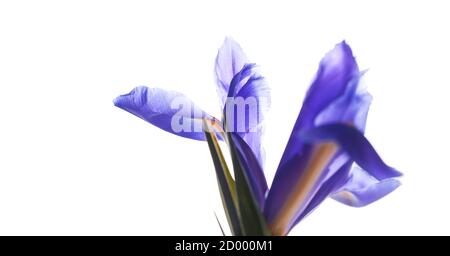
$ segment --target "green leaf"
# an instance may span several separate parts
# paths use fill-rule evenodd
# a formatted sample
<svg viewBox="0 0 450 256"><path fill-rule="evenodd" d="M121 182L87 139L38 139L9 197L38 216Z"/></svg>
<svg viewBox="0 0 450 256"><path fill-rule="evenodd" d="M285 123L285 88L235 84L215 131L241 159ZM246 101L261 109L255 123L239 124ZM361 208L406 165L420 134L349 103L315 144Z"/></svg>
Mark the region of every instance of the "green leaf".
<svg viewBox="0 0 450 256"><path fill-rule="evenodd" d="M264 217L256 201L250 186L249 178L244 170L246 166L243 162L243 159L240 152L236 148L232 137L232 133L226 132L228 139L227 141L230 148L231 157L233 162L238 204L238 211L243 235L260 236L270 236L271 234Z"/></svg>
<svg viewBox="0 0 450 256"><path fill-rule="evenodd" d="M224 158L221 150L216 136L214 132L209 132L213 130L211 126L204 119L203 124L204 124L205 136L210 150L214 165L215 169L221 197L226 216L231 230L233 235L242 235L241 226L238 213L237 204L235 184L231 177L228 167Z"/></svg>
<svg viewBox="0 0 450 256"><path fill-rule="evenodd" d="M218 218L216 213L214 212L215 217L220 229L223 236L227 236L226 235Z"/></svg>

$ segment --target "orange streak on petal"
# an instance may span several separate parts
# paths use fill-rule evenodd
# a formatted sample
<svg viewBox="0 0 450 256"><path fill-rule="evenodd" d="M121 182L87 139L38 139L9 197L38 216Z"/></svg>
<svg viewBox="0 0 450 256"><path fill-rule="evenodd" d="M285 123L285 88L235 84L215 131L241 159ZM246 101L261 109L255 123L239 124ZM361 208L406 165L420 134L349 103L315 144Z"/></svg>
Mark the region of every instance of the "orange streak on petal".
<svg viewBox="0 0 450 256"><path fill-rule="evenodd" d="M302 175L293 189L290 195L282 207L280 211L274 220L270 225L271 230L273 235L286 235L289 225L298 211L303 209L307 204L306 199L309 194L314 188L314 186L338 149L337 145L333 143L325 143L315 146L313 153L306 166Z"/></svg>

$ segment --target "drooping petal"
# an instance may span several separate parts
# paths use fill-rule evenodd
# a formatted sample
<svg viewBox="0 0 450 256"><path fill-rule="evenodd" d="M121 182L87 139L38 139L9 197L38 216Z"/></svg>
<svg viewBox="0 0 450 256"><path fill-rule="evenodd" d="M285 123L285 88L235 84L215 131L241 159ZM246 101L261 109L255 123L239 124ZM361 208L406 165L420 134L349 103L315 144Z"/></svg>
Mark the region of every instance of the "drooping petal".
<svg viewBox="0 0 450 256"><path fill-rule="evenodd" d="M333 151L333 145L343 151L353 161L364 168L371 175L380 180L401 176L401 173L385 164L371 145L360 131L352 126L344 124L328 124L300 132L297 138L307 145L312 145L313 150L305 167L301 169L304 175L295 184L294 189L281 209L279 213L271 224L271 231L277 234L285 234L293 227L294 223L308 213L308 207L315 208L327 195L333 191L337 182L341 181L350 162L344 165L338 172L341 178L337 178L336 175L330 177L331 182L327 182L325 178L328 170L333 162L332 154L336 155L338 150Z"/></svg>
<svg viewBox="0 0 450 256"><path fill-rule="evenodd" d="M358 129L346 124L330 124L303 131L298 134L298 139L306 143L317 144L315 143L333 142L339 145L339 147L347 153L352 160L377 179L381 180L384 179L401 176L402 174L390 166L386 165L370 143Z"/></svg>
<svg viewBox="0 0 450 256"><path fill-rule="evenodd" d="M342 97L353 99L356 91L355 86L359 80L360 73L357 65L350 48L345 42L339 44L321 60L316 77L306 95L303 105L293 129L280 163L266 201L265 210L265 214L270 224L273 221L292 192L299 179L305 170L305 167L314 149L312 145L306 144L302 141L298 140L298 135L300 131L314 127L317 117L329 106ZM333 111L337 115L329 115L342 120L346 112L339 108L338 111ZM346 92L348 92L349 96L345 96ZM322 122L326 121L325 117Z"/></svg>
<svg viewBox="0 0 450 256"><path fill-rule="evenodd" d="M231 38L227 37L224 41L221 47L218 51L215 64L215 71L218 89L218 93L223 105L224 105L229 91L230 84L234 76L243 68L245 64L249 62L245 54L239 44Z"/></svg>
<svg viewBox="0 0 450 256"><path fill-rule="evenodd" d="M291 229L323 202L330 194L333 199L350 206L361 207L380 199L394 190L401 184L398 180L392 178L379 181L371 176L359 167L355 167L351 168L353 161L349 161L324 182L309 204L291 226Z"/></svg>
<svg viewBox="0 0 450 256"><path fill-rule="evenodd" d="M369 204L385 196L396 189L401 184L398 180L391 178L386 179L382 180L378 180L362 169L358 167L354 167L351 171L346 183L337 191L332 195L332 198L344 204L355 207L361 207Z"/></svg>
<svg viewBox="0 0 450 256"><path fill-rule="evenodd" d="M178 92L172 91L168 91L158 88L150 88L143 86L134 88L130 93L118 97L114 99L114 105L166 131L182 137L198 140L205 140L202 124L202 118L214 120L211 116L199 108L190 100L184 95Z"/></svg>
<svg viewBox="0 0 450 256"><path fill-rule="evenodd" d="M260 165L258 160L254 154L252 150L242 138L235 133L232 133L232 138L239 153L242 159L242 163L244 166L244 170L249 180L250 185L254 196L261 209L264 207L265 195L268 190L268 186L262 169Z"/></svg>

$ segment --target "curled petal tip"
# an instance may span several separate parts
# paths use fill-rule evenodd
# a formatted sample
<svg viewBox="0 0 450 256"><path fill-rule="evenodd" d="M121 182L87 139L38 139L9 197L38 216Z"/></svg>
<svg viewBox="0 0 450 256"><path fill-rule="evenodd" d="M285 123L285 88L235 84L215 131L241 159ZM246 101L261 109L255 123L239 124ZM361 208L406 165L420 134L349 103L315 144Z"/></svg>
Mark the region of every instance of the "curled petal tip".
<svg viewBox="0 0 450 256"><path fill-rule="evenodd" d="M123 95L119 96L113 99L113 102L114 106L119 107L121 107L122 104L121 104L123 100L123 96L121 96Z"/></svg>
<svg viewBox="0 0 450 256"><path fill-rule="evenodd" d="M113 104L117 107L122 108L127 107L131 104L136 105L140 105L144 104L147 100L147 94L148 88L145 86L139 86L134 88L128 93L124 94L123 94L113 99Z"/></svg>
<svg viewBox="0 0 450 256"><path fill-rule="evenodd" d="M334 194L330 197L340 202L349 206L356 207L362 207L372 203L382 198L392 192L396 189L401 185L400 181L394 178L385 179L380 181L372 177L366 172L359 168L354 168L350 177L346 184L339 190Z"/></svg>

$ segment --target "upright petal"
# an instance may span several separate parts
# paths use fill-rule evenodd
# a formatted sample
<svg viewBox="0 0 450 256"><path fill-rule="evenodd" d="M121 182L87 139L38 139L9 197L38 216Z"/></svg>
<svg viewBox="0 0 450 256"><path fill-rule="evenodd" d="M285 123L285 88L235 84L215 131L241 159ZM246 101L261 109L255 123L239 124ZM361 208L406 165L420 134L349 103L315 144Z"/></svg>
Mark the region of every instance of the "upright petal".
<svg viewBox="0 0 450 256"><path fill-rule="evenodd" d="M237 92L236 97L242 97L245 101L245 99L254 98L256 103L256 113L248 113L255 115L254 119L256 119L256 124L259 125L263 121L266 114L270 108L271 102L270 89L265 80L262 76L257 73L253 73L252 75L246 82L241 89ZM249 122L247 127L246 125L246 130L251 131L253 127L250 125L253 124Z"/></svg>
<svg viewBox="0 0 450 256"><path fill-rule="evenodd" d="M263 125L259 125L256 127L256 131L247 133L245 134L239 134L252 150L259 163L262 167L264 166L265 158L265 151L261 141L264 131L264 127Z"/></svg>
<svg viewBox="0 0 450 256"><path fill-rule="evenodd" d="M231 82L224 108L224 116L226 120L228 130L238 133L247 143L252 149L254 153L257 157L262 167L264 162L263 154L263 150L261 146L261 139L263 128L263 121L266 113L270 107L271 100L270 95L270 90L264 78L255 71L255 64L245 64L243 68L234 76Z"/></svg>
<svg viewBox="0 0 450 256"><path fill-rule="evenodd" d="M372 96L367 91L365 87L361 85L360 76L359 76L350 81L345 93L333 102L318 115L315 121L315 126L334 123L344 123L353 124L359 131L364 132L369 108L372 100ZM349 159L346 163L342 163L337 171L330 168L328 168L325 180L311 201L295 222L292 227L312 211L324 200L340 186L342 186L345 181L351 182L353 179L348 178L353 161ZM329 165L332 166L336 161Z"/></svg>
<svg viewBox="0 0 450 256"><path fill-rule="evenodd" d="M344 42L340 43L321 60L317 74L306 95L303 104L280 163L280 166L298 153L298 147L293 142L298 141L292 137L296 137L298 132L302 130L311 128L315 126L316 120L323 111L347 92L350 94L346 97L351 99L356 89L355 85L358 85L360 73L358 66L353 55L350 47ZM340 114L335 118L341 118ZM326 119L323 123L328 123ZM340 112L345 114L345 111Z"/></svg>
<svg viewBox="0 0 450 256"><path fill-rule="evenodd" d="M274 220L285 203L305 170L308 161L311 157L314 151L314 147L299 140L298 135L300 131L314 127L316 124L316 120L320 114L335 102L345 96L345 102L343 99L342 107L347 107L348 99L353 99L356 91L356 85L358 84L360 73L354 57L350 48L345 42L339 44L321 60L317 74L307 93L302 107L280 162L265 205L265 215L269 222ZM337 115L327 115L339 120L344 119L346 111L342 111L339 107L338 111L333 111ZM321 122L327 123L327 119L323 117Z"/></svg>
<svg viewBox="0 0 450 256"><path fill-rule="evenodd" d="M366 88L362 86L360 81L361 77L357 76L350 81L344 94L330 104L315 118L315 125L317 126L334 123L346 123L355 125L359 131L364 132L369 108L373 97L367 92ZM318 190L306 207L292 225L291 228L293 227L312 211L347 180L351 182L348 178L353 161L349 159L347 155L344 153L336 157L330 164L325 171L326 174Z"/></svg>
<svg viewBox="0 0 450 256"><path fill-rule="evenodd" d="M133 89L130 93L117 97L114 101L114 105L166 131L174 134L180 136L197 140L205 140L202 124L203 117L212 120L215 119L199 108L190 100L184 95L178 92L165 90L157 88L149 88L144 86L140 86Z"/></svg>
<svg viewBox="0 0 450 256"><path fill-rule="evenodd" d="M397 179L390 178L379 180L370 175L369 173L358 167L354 167L351 171L346 183L334 193L333 192L332 198L344 204L355 207L361 207L369 204L385 196L399 187L401 183Z"/></svg>
<svg viewBox="0 0 450 256"><path fill-rule="evenodd" d="M249 62L245 54L239 44L231 38L227 37L224 41L221 47L218 51L217 58L216 56L215 71L219 96L223 104L225 104L225 101L228 94L230 84L234 76L243 68L245 64Z"/></svg>
<svg viewBox="0 0 450 256"><path fill-rule="evenodd" d="M271 104L270 89L262 76L255 72L255 64L246 64L240 72L233 78L224 108L224 115L228 124L228 129L238 133L245 134L251 132L257 132L257 127L263 122L265 115L269 109ZM235 86L244 80L246 80L243 86L239 89Z"/></svg>
<svg viewBox="0 0 450 256"><path fill-rule="evenodd" d="M365 87L361 85L361 78L364 73L354 77L349 83L344 94L331 103L323 110L318 115L315 120L315 126L334 123L346 123L351 124L358 128L362 132L364 132L368 113L370 105L371 105L372 97L367 91Z"/></svg>

